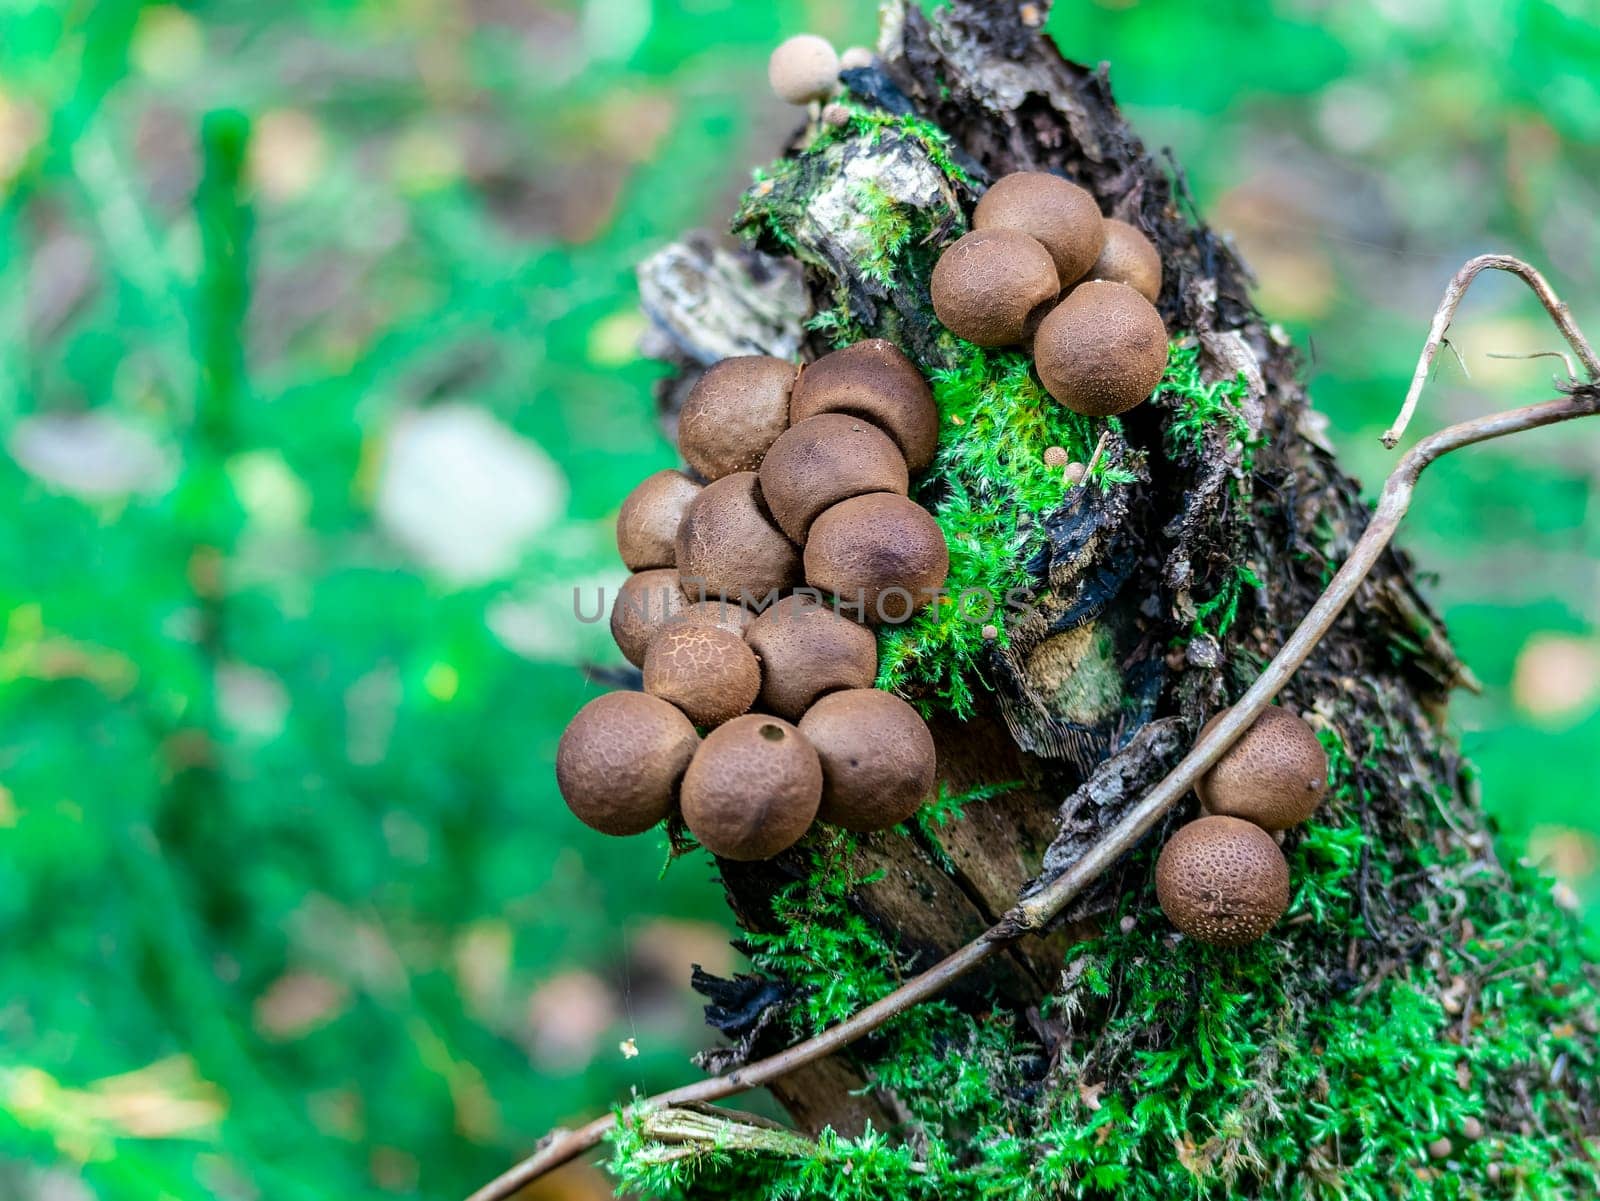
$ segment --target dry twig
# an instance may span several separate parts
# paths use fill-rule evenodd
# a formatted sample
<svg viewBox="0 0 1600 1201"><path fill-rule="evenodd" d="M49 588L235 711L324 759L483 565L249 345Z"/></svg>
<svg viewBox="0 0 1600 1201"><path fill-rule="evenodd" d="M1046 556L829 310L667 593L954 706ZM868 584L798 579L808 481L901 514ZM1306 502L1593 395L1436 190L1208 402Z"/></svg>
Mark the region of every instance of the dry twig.
<svg viewBox="0 0 1600 1201"><path fill-rule="evenodd" d="M1452 279L1436 314L1400 415L1382 440L1392 449L1408 424L1452 314L1476 275L1487 267L1512 272L1528 283L1583 363L1590 380L1560 398L1458 423L1424 438L1404 456L1386 483L1370 523L1325 591L1251 687L1193 747L1183 759L1083 856L972 942L837 1025L772 1056L639 1102L654 1109L716 1101L763 1085L839 1051L906 1010L930 998L1014 940L1045 928L1066 906L1132 848L1190 789L1196 780L1243 734L1304 662L1343 611L1391 541L1408 508L1421 473L1438 458L1468 446L1600 412L1600 364L1566 308L1539 273L1520 259L1488 254L1469 261ZM574 1130L556 1130L542 1139L535 1153L472 1194L467 1201L503 1201L529 1183L598 1144L618 1123L613 1113Z"/></svg>

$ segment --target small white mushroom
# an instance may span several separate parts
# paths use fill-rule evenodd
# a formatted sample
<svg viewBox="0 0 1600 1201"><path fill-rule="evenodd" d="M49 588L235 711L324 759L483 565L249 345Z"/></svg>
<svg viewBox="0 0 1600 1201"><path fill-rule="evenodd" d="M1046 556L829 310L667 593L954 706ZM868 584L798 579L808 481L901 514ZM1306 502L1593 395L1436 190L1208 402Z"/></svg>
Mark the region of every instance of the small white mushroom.
<svg viewBox="0 0 1600 1201"><path fill-rule="evenodd" d="M866 47L858 46L853 46L848 48L841 54L840 59L841 70L850 70L871 67L876 58L872 50Z"/></svg>
<svg viewBox="0 0 1600 1201"><path fill-rule="evenodd" d="M768 63L768 78L773 91L782 99L791 104L802 105L829 98L836 90L840 64L839 57L830 43L822 37L812 34L800 34L786 40L773 51Z"/></svg>

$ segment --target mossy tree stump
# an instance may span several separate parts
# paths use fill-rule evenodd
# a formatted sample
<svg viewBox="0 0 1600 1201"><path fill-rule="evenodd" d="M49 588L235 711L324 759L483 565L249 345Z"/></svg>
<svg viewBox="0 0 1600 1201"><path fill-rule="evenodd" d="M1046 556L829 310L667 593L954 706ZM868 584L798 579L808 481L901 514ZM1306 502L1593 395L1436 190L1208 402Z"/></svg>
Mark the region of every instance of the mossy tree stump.
<svg viewBox="0 0 1600 1201"><path fill-rule="evenodd" d="M1022 590L1029 613L996 616L997 639L968 615L939 610L881 640L882 680L928 712L940 751L941 798L912 828L864 838L821 832L771 863L719 865L757 971L736 981L697 980L733 1047L707 1060L722 1069L833 1023L986 929L1022 895L1069 864L1176 760L1206 719L1240 693L1314 601L1364 528L1368 510L1317 431L1293 349L1251 304L1246 266L1191 210L1171 170L1149 154L1113 104L1106 73L1064 60L1039 30L1045 6L956 0L939 17L888 4L879 66L846 72L848 124L809 126L746 195L734 223L750 248L734 254L694 236L640 269L655 351L680 369L660 392L667 419L698 370L728 353L817 354L866 336L894 339L930 374L946 426L919 498L939 516L953 548L952 589ZM941 1001L904 1015L842 1055L786 1078L773 1090L808 1138L669 1135L645 1122L625 1127L614 1162L626 1186L698 1196L1592 1196L1600 1184L1599 974L1543 881L1496 858L1470 770L1442 725L1449 691L1468 677L1400 554L1387 556L1279 702L1311 719L1334 761L1330 803L1286 844L1296 893L1286 920L1260 945L1223 953L1175 939L1154 901L1154 837L1082 899L1050 937L1020 941ZM1063 171L1158 244L1166 272L1159 307L1177 346L1162 390L1118 422L1080 419L1051 405L1021 352L982 352L955 339L934 320L926 291L932 264L987 181L1019 168ZM1079 487L1042 461L1049 445L1092 467Z"/></svg>

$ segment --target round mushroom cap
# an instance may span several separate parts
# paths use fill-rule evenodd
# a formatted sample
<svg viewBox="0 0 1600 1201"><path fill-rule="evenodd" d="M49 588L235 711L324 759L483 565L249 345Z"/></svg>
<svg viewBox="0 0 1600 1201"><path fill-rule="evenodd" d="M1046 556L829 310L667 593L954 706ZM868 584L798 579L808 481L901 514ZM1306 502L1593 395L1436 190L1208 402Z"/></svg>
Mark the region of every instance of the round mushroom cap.
<svg viewBox="0 0 1600 1201"><path fill-rule="evenodd" d="M799 583L801 572L800 553L771 520L761 499L756 472L746 471L726 476L706 486L689 506L677 535L676 558L684 589L693 600L721 597L753 606L774 591L785 591Z"/></svg>
<svg viewBox="0 0 1600 1201"><path fill-rule="evenodd" d="M937 446L939 423L938 410L927 383L914 364L893 344L883 339L869 339L829 353L803 368L792 392L790 415L795 425L823 413L836 412L864 418L886 432L898 445L911 472L920 472L930 464Z"/></svg>
<svg viewBox="0 0 1600 1201"><path fill-rule="evenodd" d="M1085 276L1101 251L1105 237L1099 205L1087 190L1063 178L1044 172L1016 172L998 179L979 200L973 213L974 230L1011 230L1030 236L1045 246L1055 264L1062 288Z"/></svg>
<svg viewBox="0 0 1600 1201"><path fill-rule="evenodd" d="M559 741L555 766L558 788L572 812L589 827L611 835L631 835L650 829L669 814L681 780L701 740L689 720L669 703L639 692L615 692L592 699L577 712Z"/></svg>
<svg viewBox="0 0 1600 1201"><path fill-rule="evenodd" d="M752 612L735 600L725 600L720 598L690 603L676 616L668 620L667 626L716 627L743 637L754 618Z"/></svg>
<svg viewBox="0 0 1600 1201"><path fill-rule="evenodd" d="M686 825L703 846L722 858L743 861L768 859L791 846L805 834L815 817L822 793L822 770L817 753L796 727L779 718L753 714L736 718L709 734L688 766L680 792L680 807Z"/></svg>
<svg viewBox="0 0 1600 1201"><path fill-rule="evenodd" d="M690 626L673 625L660 630L650 644L643 667L644 690L678 707L696 726L714 727L748 711L759 693L762 673L754 653L737 634L715 626Z"/></svg>
<svg viewBox="0 0 1600 1201"><path fill-rule="evenodd" d="M859 833L891 828L911 817L934 790L936 774L936 754L933 736L917 711L898 697L880 690L870 688L835 692L821 698L800 720L800 730L816 749L822 764L824 783L819 819Z"/></svg>
<svg viewBox="0 0 1600 1201"><path fill-rule="evenodd" d="M1056 400L1074 412L1099 418L1123 413L1147 399L1160 382L1168 361L1167 330L1152 304L1127 284L1092 280L1078 286L1041 322L1034 341L1035 364L1041 381Z"/></svg>
<svg viewBox="0 0 1600 1201"><path fill-rule="evenodd" d="M768 710L792 721L798 720L820 695L839 689L870 689L877 674L877 645L874 633L815 600L799 595L784 598L754 620L745 638L762 663L761 702Z"/></svg>
<svg viewBox="0 0 1600 1201"><path fill-rule="evenodd" d="M680 411L677 427L679 448L686 462L706 480L715 480L736 472L756 470L768 448L789 424L789 398L798 371L793 363L770 356L737 356L714 363L692 387Z"/></svg>
<svg viewBox="0 0 1600 1201"><path fill-rule="evenodd" d="M624 501L618 516L616 534L618 549L625 564L633 571L675 567L675 538L685 510L702 488L679 471L669 469L656 472L645 478Z"/></svg>
<svg viewBox="0 0 1600 1201"><path fill-rule="evenodd" d="M841 70L851 70L871 67L877 58L872 49L860 45L848 47L840 54L840 62Z"/></svg>
<svg viewBox="0 0 1600 1201"><path fill-rule="evenodd" d="M1158 299L1162 281L1162 263L1160 255L1153 243L1140 231L1133 226L1120 220L1109 218L1104 220L1105 242L1099 256L1087 274L1087 279L1109 281L1127 284L1153 303Z"/></svg>
<svg viewBox="0 0 1600 1201"><path fill-rule="evenodd" d="M773 50L768 62L768 78L773 91L787 103L799 105L828 98L836 89L840 67L840 59L833 47L826 39L814 34L799 34L788 39Z"/></svg>
<svg viewBox="0 0 1600 1201"><path fill-rule="evenodd" d="M1237 946L1257 940L1277 922L1289 904L1289 873L1287 863L1273 836L1254 824L1233 817L1213 816L1199 818L1179 829L1163 848L1155 869L1158 901L1172 924L1190 938L1220 946Z"/></svg>
<svg viewBox="0 0 1600 1201"><path fill-rule="evenodd" d="M942 531L930 513L909 499L891 493L876 493L845 500L827 510L813 523L805 551L805 579L810 586L829 592L844 606L871 622L900 623L928 603L943 585L949 571L949 551Z"/></svg>
<svg viewBox="0 0 1600 1201"><path fill-rule="evenodd" d="M614 640L626 659L636 667L642 667L650 641L660 628L680 615L687 605L679 572L670 568L639 571L627 579L619 590L610 614L610 628Z"/></svg>
<svg viewBox="0 0 1600 1201"><path fill-rule="evenodd" d="M1018 344L1032 334L1058 297L1061 287L1056 266L1048 250L1030 235L1009 229L988 229L969 232L945 250L934 267L930 284L930 300L940 321L956 335L979 346L992 347Z"/></svg>
<svg viewBox="0 0 1600 1201"><path fill-rule="evenodd" d="M803 545L814 517L838 501L871 492L908 493L909 479L907 463L893 439L865 419L840 413L824 413L795 424L777 439L767 454L758 473L762 496L777 523L792 541Z"/></svg>
<svg viewBox="0 0 1600 1201"><path fill-rule="evenodd" d="M1289 829L1309 819L1321 803L1328 788L1328 755L1310 725L1296 714L1274 705L1263 710L1254 723L1196 783L1196 790L1207 812L1245 819L1269 831ZM1201 731L1202 738L1225 715L1219 712Z"/></svg>

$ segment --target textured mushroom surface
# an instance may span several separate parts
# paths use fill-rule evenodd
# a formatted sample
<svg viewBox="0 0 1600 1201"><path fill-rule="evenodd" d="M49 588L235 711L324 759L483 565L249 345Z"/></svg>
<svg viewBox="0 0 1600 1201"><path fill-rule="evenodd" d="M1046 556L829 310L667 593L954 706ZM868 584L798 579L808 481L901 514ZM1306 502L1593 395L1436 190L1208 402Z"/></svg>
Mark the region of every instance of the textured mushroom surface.
<svg viewBox="0 0 1600 1201"><path fill-rule="evenodd" d="M1272 835L1250 822L1226 816L1211 816L1198 819L1178 829L1163 849L1156 866L1157 898L1168 919L1186 936L1215 945L1232 946L1256 941L1276 923L1289 904L1289 874L1287 864Z"/></svg>
<svg viewBox="0 0 1600 1201"><path fill-rule="evenodd" d="M781 591L795 586L801 578L801 554L771 519L761 498L757 474L748 470L723 477L706 486L689 507L677 534L676 559L687 595L697 600L719 597L756 604L775 590Z"/></svg>
<svg viewBox="0 0 1600 1201"><path fill-rule="evenodd" d="M666 568L638 572L628 578L619 590L610 614L610 628L614 640L626 659L636 667L642 666L651 639L661 627L681 614L688 605L678 570Z"/></svg>
<svg viewBox="0 0 1600 1201"><path fill-rule="evenodd" d="M690 763L681 787L681 811L688 828L707 849L724 858L747 861L770 858L797 842L809 829L820 803L824 776L817 753L795 726L779 718L753 714L739 717L709 734Z"/></svg>
<svg viewBox="0 0 1600 1201"><path fill-rule="evenodd" d="M1006 229L1029 235L1045 247L1055 263L1062 288L1085 276L1101 251L1105 237L1099 205L1087 190L1063 178L1043 172L1016 172L998 179L978 201L973 217L974 230Z"/></svg>
<svg viewBox="0 0 1600 1201"><path fill-rule="evenodd" d="M1146 400L1160 382L1168 360L1168 334L1154 306L1127 284L1092 280L1078 286L1041 322L1034 341L1035 364L1042 384L1061 404L1080 414L1100 417L1120 414Z"/></svg>
<svg viewBox="0 0 1600 1201"><path fill-rule="evenodd" d="M1030 235L1009 229L985 229L966 234L945 250L932 270L929 296L938 319L955 334L979 346L991 347L1018 344L1031 335L1060 292L1059 274L1049 251Z"/></svg>
<svg viewBox="0 0 1600 1201"><path fill-rule="evenodd" d="M754 617L753 612L735 601L715 599L690 603L676 616L664 623L670 626L719 627L743 638Z"/></svg>
<svg viewBox="0 0 1600 1201"><path fill-rule="evenodd" d="M1086 275L1090 279L1125 283L1153 303L1159 298L1162 280L1162 265L1159 252L1145 235L1128 223L1114 219L1105 219L1105 243L1097 259Z"/></svg>
<svg viewBox="0 0 1600 1201"><path fill-rule="evenodd" d="M931 462L937 446L939 422L938 411L927 382L913 363L893 344L883 339L868 339L829 353L803 368L792 392L790 416L795 424L823 413L843 413L864 418L886 432L897 443L912 473L922 471Z"/></svg>
<svg viewBox="0 0 1600 1201"><path fill-rule="evenodd" d="M678 438L680 452L689 465L707 480L715 480L739 471L754 471L767 450L788 425L790 394L798 371L792 362L768 356L740 356L724 359L712 365L691 388L679 415Z"/></svg>
<svg viewBox="0 0 1600 1201"><path fill-rule="evenodd" d="M1196 784L1196 791L1208 813L1242 818L1269 830L1285 830L1308 820L1322 802L1328 787L1328 756L1312 727L1297 715L1274 705L1263 710L1255 722ZM1202 736L1224 716L1218 713L1202 730Z"/></svg>
<svg viewBox="0 0 1600 1201"><path fill-rule="evenodd" d="M918 712L897 696L875 688L830 693L816 702L802 718L798 726L817 751L822 764L825 787L818 815L823 821L862 833L892 827L910 818L930 795L936 780L936 751L932 734Z"/></svg>
<svg viewBox="0 0 1600 1201"><path fill-rule="evenodd" d="M870 688L877 674L877 643L873 632L809 597L786 597L754 620L745 638L761 661L762 684L759 699L764 707L790 720L797 720L822 694L839 689Z"/></svg>
<svg viewBox="0 0 1600 1201"><path fill-rule="evenodd" d="M869 622L899 623L930 602L949 574L949 552L941 529L930 513L905 497L881 492L845 500L827 510L813 523L804 558L806 583L829 593Z"/></svg>
<svg viewBox="0 0 1600 1201"><path fill-rule="evenodd" d="M841 500L871 492L907 493L910 480L906 462L896 443L879 428L863 418L837 413L825 413L799 422L780 436L769 450L758 472L762 495L774 519L790 539L803 545L814 517Z"/></svg>
<svg viewBox="0 0 1600 1201"><path fill-rule="evenodd" d="M680 781L701 741L690 721L673 706L657 698L638 692L615 692L595 698L578 711L558 743L555 768L559 790L572 812L588 826L611 835L630 835L646 831L666 817L674 801Z"/></svg>
<svg viewBox="0 0 1600 1201"><path fill-rule="evenodd" d="M814 34L798 34L780 43L768 58L768 81L775 93L788 103L799 105L828 98L836 89L841 66L840 59L834 48L826 39Z"/></svg>
<svg viewBox="0 0 1600 1201"><path fill-rule="evenodd" d="M681 472L669 469L648 475L624 501L617 518L616 539L620 555L630 570L635 571L673 567L676 559L675 540L684 512L702 488Z"/></svg>
<svg viewBox="0 0 1600 1201"><path fill-rule="evenodd" d="M699 727L717 726L748 711L759 693L761 682L760 667L753 651L739 635L716 626L671 625L661 630L651 642L643 666L644 691L673 704Z"/></svg>

